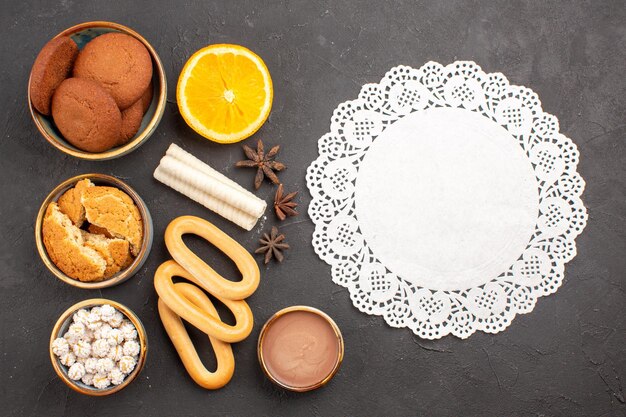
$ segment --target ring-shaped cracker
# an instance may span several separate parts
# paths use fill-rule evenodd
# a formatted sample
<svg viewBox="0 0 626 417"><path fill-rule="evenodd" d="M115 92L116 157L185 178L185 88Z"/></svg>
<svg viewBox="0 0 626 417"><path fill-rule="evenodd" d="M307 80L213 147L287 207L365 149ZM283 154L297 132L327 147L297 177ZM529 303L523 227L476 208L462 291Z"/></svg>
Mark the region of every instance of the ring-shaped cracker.
<svg viewBox="0 0 626 417"><path fill-rule="evenodd" d="M155 274L154 283L156 291L163 302L180 317L208 335L229 343L241 341L249 335L253 326L253 315L247 303L242 300L232 300L221 297L213 293L213 288L205 286L204 282L195 275L186 270L174 261L170 260L160 265ZM175 276L185 278L211 293L231 311L237 323L233 326L229 325L198 307L177 290L172 279Z"/></svg>
<svg viewBox="0 0 626 417"><path fill-rule="evenodd" d="M237 242L208 221L194 216L182 216L173 220L168 226L165 232L165 243L173 259L191 274L197 278L196 283L221 300L227 299L232 300L242 300L252 294L259 285L260 273L257 263L248 251ZM203 238L218 248L235 263L242 276L242 280L238 282L230 281L219 274L190 250L182 240L183 234L194 234Z"/></svg>
<svg viewBox="0 0 626 417"><path fill-rule="evenodd" d="M201 360L180 317L166 305L163 299L159 299L158 304L159 315L166 331L191 378L199 385L207 389L217 389L226 385L232 378L235 366L234 356L230 344L212 336L208 336L216 357L217 366L214 372L208 371ZM214 317L219 318L217 311L209 298L196 286L186 283L174 283L174 290L199 309Z"/></svg>

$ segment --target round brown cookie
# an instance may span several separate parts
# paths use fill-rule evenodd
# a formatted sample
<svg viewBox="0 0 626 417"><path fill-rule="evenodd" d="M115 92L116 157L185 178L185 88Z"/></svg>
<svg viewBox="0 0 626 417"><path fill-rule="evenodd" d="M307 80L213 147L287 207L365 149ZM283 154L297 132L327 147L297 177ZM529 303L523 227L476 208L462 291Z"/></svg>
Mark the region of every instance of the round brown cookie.
<svg viewBox="0 0 626 417"><path fill-rule="evenodd" d="M69 37L66 36L53 39L44 46L36 58L31 71L30 90L30 96L32 104L36 110L45 115L50 115L51 109L51 100L54 92L60 83L70 75L73 64L78 54L78 48L76 43Z"/></svg>
<svg viewBox="0 0 626 417"><path fill-rule="evenodd" d="M75 78L68 78L59 85L54 94L52 101L52 115L55 123L65 139L78 148L90 152L103 152L115 146L120 138L122 121L121 113L115 102L109 93L96 82L87 79Z"/></svg>
<svg viewBox="0 0 626 417"><path fill-rule="evenodd" d="M150 106L153 96L153 86L151 81L149 86L138 101L122 112L122 122L121 137L118 146L121 146L127 143L136 135L141 125L144 115Z"/></svg>
<svg viewBox="0 0 626 417"><path fill-rule="evenodd" d="M135 136L139 129L143 118L143 103L141 99L134 104L122 112L122 120L121 135L117 145L120 146L126 144L129 140Z"/></svg>
<svg viewBox="0 0 626 417"><path fill-rule="evenodd" d="M151 80L147 88L141 97L140 100L142 104L142 110L143 114L145 114L149 108L152 102L153 96L153 84Z"/></svg>
<svg viewBox="0 0 626 417"><path fill-rule="evenodd" d="M111 95L121 110L127 109L140 98L148 86L152 77L152 62L149 52L141 42L131 36L117 32L113 32L98 36L85 45L79 54L74 65L73 77L86 78L99 82Z"/></svg>

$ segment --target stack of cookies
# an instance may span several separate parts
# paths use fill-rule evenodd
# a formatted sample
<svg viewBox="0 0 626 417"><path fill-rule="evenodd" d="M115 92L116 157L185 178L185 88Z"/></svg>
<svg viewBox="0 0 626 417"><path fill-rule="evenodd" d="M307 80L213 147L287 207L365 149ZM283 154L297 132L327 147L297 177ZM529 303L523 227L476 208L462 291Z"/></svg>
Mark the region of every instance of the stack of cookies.
<svg viewBox="0 0 626 417"><path fill-rule="evenodd" d="M134 137L139 130L143 116L150 106L153 92L152 83L153 66L150 54L144 45L132 36L117 32L110 32L94 38L79 51L76 43L68 36L55 38L46 44L37 57L31 71L30 95L33 107L41 114L52 117L57 128L67 141L79 149L89 152L104 152L116 146L124 145Z"/></svg>

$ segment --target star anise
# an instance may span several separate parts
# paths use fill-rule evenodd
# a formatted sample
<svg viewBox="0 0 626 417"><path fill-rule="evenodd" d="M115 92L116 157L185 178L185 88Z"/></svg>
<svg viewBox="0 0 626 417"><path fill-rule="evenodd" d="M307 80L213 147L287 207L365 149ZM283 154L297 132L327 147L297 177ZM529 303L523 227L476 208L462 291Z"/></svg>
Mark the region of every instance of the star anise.
<svg viewBox="0 0 626 417"><path fill-rule="evenodd" d="M282 262L284 258L282 251L290 248L288 244L284 242L285 236L284 234L279 234L277 227L273 226L270 233L264 233L262 238L259 241L260 247L254 251L258 254L261 253L265 253L264 263L267 265L273 256L278 262Z"/></svg>
<svg viewBox="0 0 626 417"><path fill-rule="evenodd" d="M243 145L244 152L248 160L240 161L236 163L236 167L244 167L257 168L257 172L255 177L254 184L255 189L259 189L265 176L275 184L279 184L280 182L274 171L281 171L287 167L283 164L273 160L273 159L280 150L280 145L273 146L266 154L264 151L264 146L262 141L258 139L257 146L257 150L255 151L247 145Z"/></svg>
<svg viewBox="0 0 626 417"><path fill-rule="evenodd" d="M295 209L298 204L292 201L294 199L298 192L292 192L286 195L283 195L284 191L283 184L279 184L279 185L275 195L274 206L275 211L278 218L282 221L288 216L295 216L299 214Z"/></svg>

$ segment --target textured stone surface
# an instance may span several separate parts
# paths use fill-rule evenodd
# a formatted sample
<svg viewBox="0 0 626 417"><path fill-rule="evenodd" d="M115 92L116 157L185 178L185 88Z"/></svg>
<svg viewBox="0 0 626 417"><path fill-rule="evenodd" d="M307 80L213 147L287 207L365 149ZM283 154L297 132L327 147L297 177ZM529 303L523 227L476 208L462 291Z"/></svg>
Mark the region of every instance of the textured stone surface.
<svg viewBox="0 0 626 417"><path fill-rule="evenodd" d="M252 416L624 416L626 410L623 388L626 384L626 158L625 9L623 1L419 1L388 2L330 1L243 2L171 1L67 1L3 1L0 21L3 32L1 54L0 172L2 177L0 264L2 298L0 304L0 408L4 416L155 416L193 415ZM209 219L252 251L261 231L277 222L271 212L265 224L247 233L153 180L151 174L170 142L175 142L250 189L254 173L232 167L243 155L238 145L222 146L207 142L187 127L178 113L174 93L178 73L191 53L206 44L226 42L246 45L265 59L275 83L274 109L268 123L247 144L261 137L267 145L282 144L280 159L290 167L279 175L288 190L300 188L301 212L306 210L305 169L317 154L317 139L329 129L331 112L339 102L356 97L362 83L378 81L389 68L400 63L418 67L430 59L445 63L458 59L474 59L488 72L501 71L515 84L527 85L539 94L545 110L559 117L562 132L576 141L582 156L578 169L588 184L583 199L589 210L588 227L577 240L579 255L567 266L564 284L555 295L540 299L532 314L518 317L505 332L495 335L479 333L464 341L451 337L433 342L416 339L409 331L389 328L380 318L363 315L351 305L347 291L331 282L329 267L316 257L309 242L314 227L304 214L281 225L292 247L282 265L262 266L262 284L249 300L256 322L251 338L233 346L237 362L233 381L221 391L207 392L195 385L185 372L157 317L152 275L159 263L169 258L161 238L166 225L173 217L190 213ZM101 19L129 25L150 40L163 60L169 81L169 100L162 122L153 137L140 149L118 160L96 163L68 158L45 142L30 119L26 102L28 72L37 53L50 37L75 23ZM154 218L156 237L152 252L142 271L126 283L108 290L88 291L72 288L54 278L44 267L35 250L33 227L35 215L46 194L65 178L87 172L113 174L128 181L147 202ZM148 362L138 381L111 398L88 398L70 391L55 375L48 358L48 338L56 318L74 302L102 295L130 306L145 323L150 343ZM262 324L275 310L296 303L319 307L334 317L345 335L346 357L340 372L326 388L298 396L275 389L263 376L256 359L256 338ZM207 245L192 239L191 244L223 272L234 275L234 266ZM213 362L207 338L194 335L209 367ZM265 183L257 194L269 201L275 189Z"/></svg>

